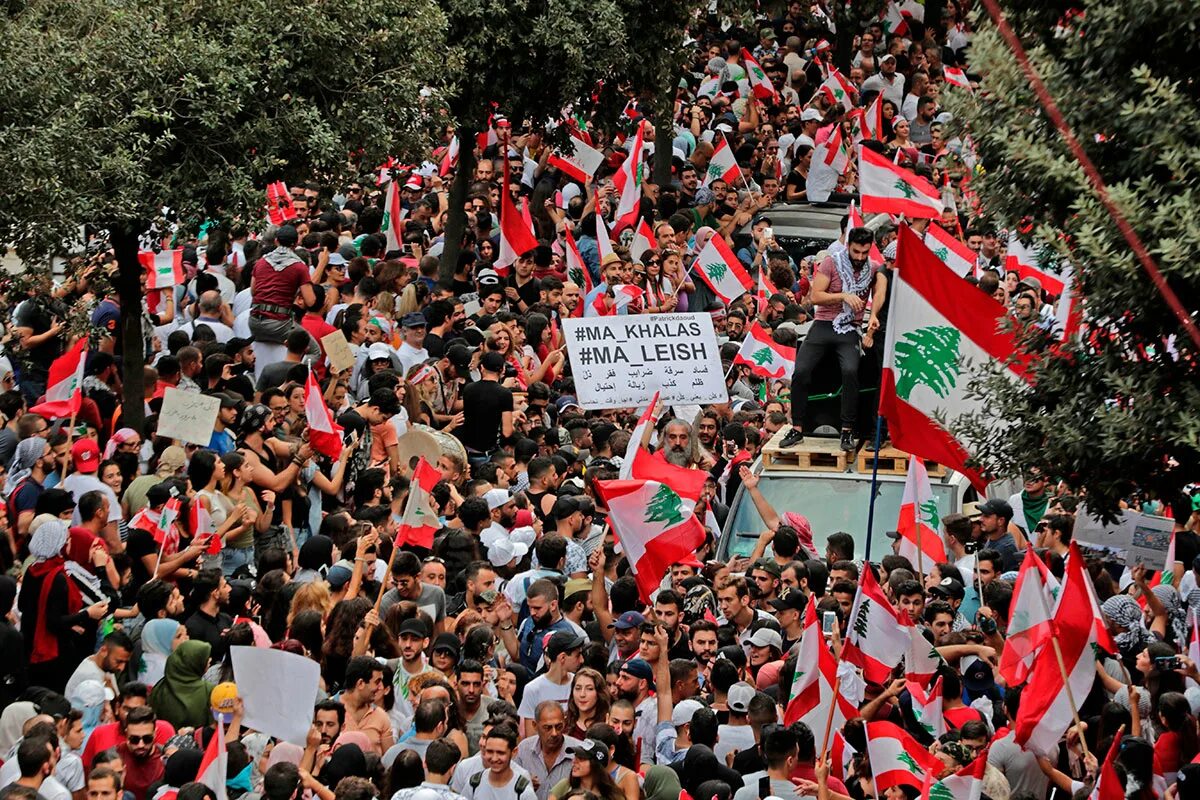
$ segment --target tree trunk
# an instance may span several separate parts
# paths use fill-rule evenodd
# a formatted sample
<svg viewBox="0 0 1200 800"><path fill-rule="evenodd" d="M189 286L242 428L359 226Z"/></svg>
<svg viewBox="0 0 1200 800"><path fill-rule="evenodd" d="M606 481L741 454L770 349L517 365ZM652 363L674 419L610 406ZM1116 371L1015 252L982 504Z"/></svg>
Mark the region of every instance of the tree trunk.
<svg viewBox="0 0 1200 800"><path fill-rule="evenodd" d="M854 53L853 40L859 29L852 23L856 16L853 9L848 1L836 0L831 10L835 15L835 21L837 29L835 45L835 63L839 71L848 78ZM837 13L840 8L841 14Z"/></svg>
<svg viewBox="0 0 1200 800"><path fill-rule="evenodd" d="M454 180L450 189L448 204L448 214L444 236L444 245L439 264L439 282L446 287L452 285L463 240L467 227L467 217L465 209L465 202L474 171L475 163L474 151L476 132L473 126L463 125L458 128L456 133L459 143L459 158Z"/></svg>
<svg viewBox="0 0 1200 800"><path fill-rule="evenodd" d="M142 266L138 260L139 238L131 226L113 226L110 232L112 245L117 259L118 269L115 281L121 308L122 375L123 387L122 415L124 425L142 433L144 418L144 371L145 362L141 318L142 292L141 285Z"/></svg>

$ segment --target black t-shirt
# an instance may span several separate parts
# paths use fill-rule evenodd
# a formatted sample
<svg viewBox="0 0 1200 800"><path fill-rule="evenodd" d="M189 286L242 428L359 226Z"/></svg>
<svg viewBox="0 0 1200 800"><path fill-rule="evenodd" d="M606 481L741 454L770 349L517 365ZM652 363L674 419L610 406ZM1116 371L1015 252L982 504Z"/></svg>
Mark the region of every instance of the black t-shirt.
<svg viewBox="0 0 1200 800"><path fill-rule="evenodd" d="M424 339L423 346L432 358L440 358L444 355L445 345L443 338L439 335L435 333L429 332Z"/></svg>
<svg viewBox="0 0 1200 800"><path fill-rule="evenodd" d="M131 527L126 544L126 553L131 561L132 585L140 586L149 581L151 576L142 559L145 555L156 556L158 551L158 545L151 533L143 529Z"/></svg>
<svg viewBox="0 0 1200 800"><path fill-rule="evenodd" d="M522 302L529 306L539 302L540 298L541 286L540 280L536 278L532 278L522 286L518 286L516 275L514 274L507 278L505 285L511 287L516 288ZM514 307L517 305L512 303Z"/></svg>
<svg viewBox="0 0 1200 800"><path fill-rule="evenodd" d="M456 432L458 437L465 447L478 453L489 453L497 446L501 431L503 413L514 411L513 392L493 380L480 380L466 386L462 391L464 423Z"/></svg>
<svg viewBox="0 0 1200 800"><path fill-rule="evenodd" d="M1193 561L1200 552L1200 535L1190 531L1182 530L1175 533L1175 561L1182 563L1185 571L1192 569ZM1173 569L1174 565L1167 565L1167 569Z"/></svg>
<svg viewBox="0 0 1200 800"><path fill-rule="evenodd" d="M54 336L26 351L21 351L22 361L26 371L38 376L47 376L51 362L60 354L60 337ZM48 331L53 322L51 314L41 303L35 300L29 300L20 304L13 321L16 326L30 328L35 336Z"/></svg>

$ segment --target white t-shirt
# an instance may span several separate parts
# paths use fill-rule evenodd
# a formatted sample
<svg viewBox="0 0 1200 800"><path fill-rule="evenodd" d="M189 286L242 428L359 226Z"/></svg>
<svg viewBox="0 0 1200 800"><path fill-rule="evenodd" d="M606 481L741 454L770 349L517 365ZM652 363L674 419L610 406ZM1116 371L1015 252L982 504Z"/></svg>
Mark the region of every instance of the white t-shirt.
<svg viewBox="0 0 1200 800"><path fill-rule="evenodd" d="M748 725L734 726L727 724L721 724L718 730L718 738L714 748L714 754L723 764L728 754L735 751L742 752L753 750L756 746L752 727Z"/></svg>
<svg viewBox="0 0 1200 800"><path fill-rule="evenodd" d="M474 775L487 770L483 762L482 753L478 753L459 762L455 769L450 782L451 789L463 795L469 786L470 778ZM510 765L515 774L529 778L529 772L513 761Z"/></svg>
<svg viewBox="0 0 1200 800"><path fill-rule="evenodd" d="M108 499L109 504L108 513L108 522L118 521L122 519L122 511L118 498L112 489L92 474L76 472L70 475L60 484L60 488L69 491L77 504L81 497L88 492L98 490L103 492ZM81 524L81 517L77 506L73 514L72 525L77 526Z"/></svg>
<svg viewBox="0 0 1200 800"><path fill-rule="evenodd" d="M463 790L464 796L473 800L538 800L532 782L529 778L524 779L527 785L522 793L518 796L515 790L516 783L521 776L516 771L514 766L513 773L510 779L504 786L498 787L492 785L490 781L490 770L486 771L479 782L478 788L472 788L469 779Z"/></svg>
<svg viewBox="0 0 1200 800"><path fill-rule="evenodd" d="M570 676L565 684L559 685L550 681L547 675L543 674L530 681L526 686L518 713L521 718L528 719L534 719L537 706L544 701L551 700L559 702L565 711L570 694L571 678Z"/></svg>
<svg viewBox="0 0 1200 800"><path fill-rule="evenodd" d="M49 776L43 783L38 792L38 796L44 800L72 800L72 793L54 776ZM20 768L15 757L5 763L0 769L0 787L6 787L16 782L21 777Z"/></svg>
<svg viewBox="0 0 1200 800"><path fill-rule="evenodd" d="M86 657L80 663L70 677L65 687L64 695L69 698L76 687L85 680L93 680L111 688L116 682L115 676L104 672L91 657Z"/></svg>

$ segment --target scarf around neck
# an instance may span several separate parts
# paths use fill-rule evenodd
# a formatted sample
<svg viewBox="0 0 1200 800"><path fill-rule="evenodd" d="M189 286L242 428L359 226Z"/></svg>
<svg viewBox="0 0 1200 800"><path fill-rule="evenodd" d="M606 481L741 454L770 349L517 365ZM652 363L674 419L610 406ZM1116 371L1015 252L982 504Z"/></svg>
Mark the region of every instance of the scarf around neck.
<svg viewBox="0 0 1200 800"><path fill-rule="evenodd" d="M830 254L842 285L842 292L860 296L869 286L874 276L874 271L868 261L860 275L855 272L850 259L848 249L838 249ZM848 303L843 302L842 310L833 321L834 332L838 334L844 334L856 329L855 322L855 313Z"/></svg>

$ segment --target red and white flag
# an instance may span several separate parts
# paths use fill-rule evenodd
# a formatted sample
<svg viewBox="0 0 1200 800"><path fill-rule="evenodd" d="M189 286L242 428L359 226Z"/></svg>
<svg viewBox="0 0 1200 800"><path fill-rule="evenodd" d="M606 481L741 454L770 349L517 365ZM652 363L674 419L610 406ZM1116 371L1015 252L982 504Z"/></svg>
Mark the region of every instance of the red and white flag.
<svg viewBox="0 0 1200 800"><path fill-rule="evenodd" d="M391 180L387 185L382 225L382 229L386 237L385 253L392 253L403 249L403 230L402 225L405 214L401 204L399 194L400 188L399 181Z"/></svg>
<svg viewBox="0 0 1200 800"><path fill-rule="evenodd" d="M883 109L882 102L884 96L880 93L862 115L862 131L865 138L880 141L885 141Z"/></svg>
<svg viewBox="0 0 1200 800"><path fill-rule="evenodd" d="M183 248L159 251L139 251L138 256L139 261L147 273L147 290L154 290L167 288L184 283L184 271L182 259Z"/></svg>
<svg viewBox="0 0 1200 800"><path fill-rule="evenodd" d="M604 159L603 153L585 142L572 130L568 147L573 148L570 152L555 150L551 152L548 158L548 164L564 172L571 178L585 185L591 180L599 166L603 163Z"/></svg>
<svg viewBox="0 0 1200 800"><path fill-rule="evenodd" d="M651 458L645 451L639 451L634 458L634 480L596 481L601 498L608 508L610 523L632 568L642 598L647 600L658 587L671 564L693 557L705 538L704 527L694 513L696 501L702 491L707 472L685 469Z"/></svg>
<svg viewBox="0 0 1200 800"><path fill-rule="evenodd" d="M923 574L935 564L944 563L948 560L943 540L939 532L940 517L924 463L920 457L910 457L896 531L900 534L898 554L907 558Z"/></svg>
<svg viewBox="0 0 1200 800"><path fill-rule="evenodd" d="M910 694L912 711L917 724L933 738L938 738L947 732L947 727L943 712L943 691L942 678L938 677L931 687L926 691L926 685L910 680L906 681L905 687Z"/></svg>
<svg viewBox="0 0 1200 800"><path fill-rule="evenodd" d="M969 80L964 70L949 66L943 66L943 75L947 84L956 86L970 90L973 90Z"/></svg>
<svg viewBox="0 0 1200 800"><path fill-rule="evenodd" d="M936 675L938 670L944 663L936 649L923 634L923 628L911 624L908 628L909 636L909 645L904 655L906 680L926 686Z"/></svg>
<svg viewBox="0 0 1200 800"><path fill-rule="evenodd" d="M494 125L495 118L495 114L489 114L485 126L485 130L476 135L476 144L481 151L486 150L489 146L497 145L499 141L498 134Z"/></svg>
<svg viewBox="0 0 1200 800"><path fill-rule="evenodd" d="M972 251L961 241L936 223L930 222L924 240L925 244L937 257L959 276L964 277L973 274L978 277L981 271L976 254Z"/></svg>
<svg viewBox="0 0 1200 800"><path fill-rule="evenodd" d="M619 479L628 480L632 478L634 460L641 447L646 430L656 425L658 418L658 406L660 398L660 391L656 391L646 407L642 411L630 437L619 472Z"/></svg>
<svg viewBox="0 0 1200 800"><path fill-rule="evenodd" d="M942 768L942 762L919 743L902 728L892 722L876 721L867 723L865 727L868 757L871 765L875 791L881 798L885 790L894 786L906 785L922 789L927 773L938 774Z"/></svg>
<svg viewBox="0 0 1200 800"><path fill-rule="evenodd" d="M749 367L754 374L773 379L778 379L791 376L795 368L796 348L782 345L774 341L770 333L756 320L746 331L744 340L734 360L734 364L743 364Z"/></svg>
<svg viewBox="0 0 1200 800"><path fill-rule="evenodd" d="M613 291L614 309L619 310L627 308L633 303L641 299L644 294L644 290L636 285L624 284L616 284L612 287Z"/></svg>
<svg viewBox="0 0 1200 800"><path fill-rule="evenodd" d="M639 121L632 148L613 178L613 184L619 193L619 199L615 215L614 230L619 233L623 228L634 226L641 209L642 185L642 167L644 144L644 123Z"/></svg>
<svg viewBox="0 0 1200 800"><path fill-rule="evenodd" d="M845 111L849 112L854 106L853 96L858 92L852 83L835 68L830 71L828 76L819 87L818 91L826 96L831 102L840 103Z"/></svg>
<svg viewBox="0 0 1200 800"><path fill-rule="evenodd" d="M439 176L444 177L458 165L459 153L460 148L457 136L453 136L448 143L439 165Z"/></svg>
<svg viewBox="0 0 1200 800"><path fill-rule="evenodd" d="M944 208L939 191L928 181L909 170L891 162L888 158L864 146L860 149L859 180L862 209L865 213L903 214L910 218L940 218Z"/></svg>
<svg viewBox="0 0 1200 800"><path fill-rule="evenodd" d="M912 627L907 617L896 610L884 595L868 563L864 563L857 592L850 615L842 659L862 668L864 677L869 682L885 684L893 669L904 655L910 644L909 628Z"/></svg>
<svg viewBox="0 0 1200 800"><path fill-rule="evenodd" d="M564 254L568 279L579 287L585 296L594 288L590 272L582 258L569 225L564 229L565 239L565 250ZM576 307L576 311L582 314L583 302Z"/></svg>
<svg viewBox="0 0 1200 800"><path fill-rule="evenodd" d="M1082 324L1082 312L1080 306L1080 295L1073 271L1069 266L1062 274L1061 278L1064 288L1056 302L1055 309L1056 331L1058 331L1062 340L1068 340L1077 333ZM1173 565L1173 560L1169 560L1167 565Z"/></svg>
<svg viewBox="0 0 1200 800"><path fill-rule="evenodd" d="M642 217L639 222L630 246L630 254L635 261L639 263L643 263L641 260L647 250L653 249L657 249L658 244L649 223Z"/></svg>
<svg viewBox="0 0 1200 800"><path fill-rule="evenodd" d="M1061 277L1042 268L1038 263L1038 256L1034 249L1023 244L1015 232L1010 232L1006 253L1005 271L1016 271L1021 279L1036 278L1041 284L1044 291L1056 297L1063 294L1065 287Z"/></svg>
<svg viewBox="0 0 1200 800"><path fill-rule="evenodd" d="M342 428L336 424L329 408L325 402L313 371L310 369L305 387L304 405L309 434L309 441L313 449L335 461L341 454L343 447Z"/></svg>
<svg viewBox="0 0 1200 800"><path fill-rule="evenodd" d="M1014 726L1015 742L1024 749L1046 756L1058 752L1060 740L1073 721L1072 701L1082 703L1089 693L1095 680L1096 657L1093 645L1097 644L1094 619L1087 587L1090 579L1083 570L1083 560L1076 543L1072 541L1066 563L1066 573L1052 624L1052 634L1062 658L1062 668L1057 656L1037 659L1025 688Z"/></svg>
<svg viewBox="0 0 1200 800"><path fill-rule="evenodd" d="M841 128L839 125L826 140L817 146L813 154L813 161L825 165L840 175L845 173L850 163L850 154Z"/></svg>
<svg viewBox="0 0 1200 800"><path fill-rule="evenodd" d="M932 253L907 226L899 228L896 267L892 274L892 288L881 385L880 410L886 417L894 446L913 455L934 461L964 473L981 493L989 480L972 462L972 456L950 431L957 421L967 416L988 413L982 401L968 392L968 376L987 367L989 362L1005 369L1013 380L1021 380L1029 361L1004 327L1005 307L960 278Z"/></svg>
<svg viewBox="0 0 1200 800"><path fill-rule="evenodd" d="M1119 729L1114 737L1106 756L1101 766L1096 785L1091 796L1091 800L1123 800L1127 797L1125 784L1121 780L1115 768L1116 761L1119 754L1123 730Z"/></svg>
<svg viewBox="0 0 1200 800"><path fill-rule="evenodd" d="M810 601L806 606L803 627L789 700L784 713L784 724L789 725L801 720L813 731L823 731L830 712L838 680L836 660L830 650L818 621L815 602ZM838 691L837 706L833 710L832 730L840 730L847 721L858 716L857 708Z"/></svg>
<svg viewBox="0 0 1200 800"><path fill-rule="evenodd" d="M746 48L741 48L741 56L751 87L752 92L755 97L762 100L769 100L777 98L778 94L775 88L757 61Z"/></svg>
<svg viewBox="0 0 1200 800"><path fill-rule="evenodd" d="M732 184L741 176L741 172L726 138L723 133L719 133L719 138L705 174L703 185L707 186L716 180L721 180L728 184Z"/></svg>
<svg viewBox="0 0 1200 800"><path fill-rule="evenodd" d="M520 257L537 248L537 241L533 231L512 199L509 187L509 172L507 158L504 163L504 173L500 201L500 246L495 265L498 273L506 278L510 266Z"/></svg>
<svg viewBox="0 0 1200 800"><path fill-rule="evenodd" d="M987 750L985 749L971 762L954 773L943 778L939 781L932 781L933 773L927 774L927 785L922 791L921 800L981 800L983 781L987 766Z"/></svg>
<svg viewBox="0 0 1200 800"><path fill-rule="evenodd" d="M698 255L692 270L701 278L727 306L751 289L753 282L748 273L720 235L713 235Z"/></svg>
<svg viewBox="0 0 1200 800"><path fill-rule="evenodd" d="M412 478L403 516L396 534L395 546L399 547L408 544L432 549L435 534L441 528L439 520L431 502L431 491L441 479L441 472L426 461L424 457L420 457Z"/></svg>
<svg viewBox="0 0 1200 800"><path fill-rule="evenodd" d="M596 214L596 230L597 252L599 262L602 265L606 257L614 253L611 235L603 216L597 211Z"/></svg>
<svg viewBox="0 0 1200 800"><path fill-rule="evenodd" d="M285 183L280 180L267 185L266 191L268 219L272 225L281 226L294 219L298 216L290 193Z"/></svg>
<svg viewBox="0 0 1200 800"><path fill-rule="evenodd" d="M842 730L836 728L830 738L830 776L837 778L844 783L850 772L850 767L853 757L859 752L846 741Z"/></svg>
<svg viewBox="0 0 1200 800"><path fill-rule="evenodd" d="M215 795L217 800L226 800L227 795L226 784L227 779L228 757L226 749L224 725L218 718L216 731L212 736L205 751L195 781L207 786Z"/></svg>
<svg viewBox="0 0 1200 800"><path fill-rule="evenodd" d="M893 0L888 0L886 6L880 11L879 18L881 26L890 37L902 37L908 34L909 28L905 16L902 12L900 6Z"/></svg>
<svg viewBox="0 0 1200 800"><path fill-rule="evenodd" d="M1050 636L1052 613L1060 588L1057 581L1031 547L1027 549L1014 586L1004 646L998 668L1007 685L1016 686L1025 682L1033 668L1035 659Z"/></svg>
<svg viewBox="0 0 1200 800"><path fill-rule="evenodd" d="M30 408L29 412L52 418L69 418L80 410L82 399L81 383L84 377L88 342L86 336L80 338L74 345L50 364L46 390L43 401Z"/></svg>

